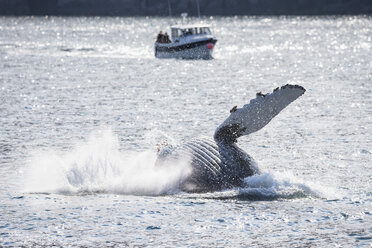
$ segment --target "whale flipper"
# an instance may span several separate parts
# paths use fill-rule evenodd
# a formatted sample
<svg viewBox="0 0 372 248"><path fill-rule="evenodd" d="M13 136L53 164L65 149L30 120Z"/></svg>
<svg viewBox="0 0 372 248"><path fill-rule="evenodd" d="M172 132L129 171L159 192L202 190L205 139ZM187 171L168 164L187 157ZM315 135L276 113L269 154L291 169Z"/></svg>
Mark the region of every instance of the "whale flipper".
<svg viewBox="0 0 372 248"><path fill-rule="evenodd" d="M250 103L245 105L241 108L234 108L230 115L216 130L214 136L215 142L231 143L235 143L240 136L246 135L258 131L266 125L283 109L300 96L306 91L302 86L296 85L287 85L277 88L271 93L265 95L260 92L256 94L256 98L251 100Z"/></svg>

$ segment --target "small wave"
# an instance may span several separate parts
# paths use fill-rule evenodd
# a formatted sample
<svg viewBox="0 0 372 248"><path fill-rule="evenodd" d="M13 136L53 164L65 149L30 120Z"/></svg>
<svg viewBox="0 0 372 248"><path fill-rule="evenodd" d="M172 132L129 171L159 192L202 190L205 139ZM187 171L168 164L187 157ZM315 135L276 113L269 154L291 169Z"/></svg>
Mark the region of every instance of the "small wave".
<svg viewBox="0 0 372 248"><path fill-rule="evenodd" d="M65 52L70 52L74 50L73 48L60 48L60 51Z"/></svg>
<svg viewBox="0 0 372 248"><path fill-rule="evenodd" d="M86 47L78 48L63 47L59 49L61 50L59 51L67 52L71 52L75 51L82 52L91 52L96 50L93 48L88 48L90 47L84 48Z"/></svg>
<svg viewBox="0 0 372 248"><path fill-rule="evenodd" d="M35 152L32 157L30 164L26 167L25 184L25 191L29 193L49 193L72 194L107 193L142 195L157 195L173 193L179 191L178 187L180 183L190 172L188 161L181 161L160 167L155 167L156 155L156 151L130 152L119 152L119 146L118 137L111 132L107 131L94 135L86 142L77 145L70 151L64 153L52 150Z"/></svg>
<svg viewBox="0 0 372 248"><path fill-rule="evenodd" d="M11 43L0 43L0 47L9 48L15 48L19 47L19 45Z"/></svg>
<svg viewBox="0 0 372 248"><path fill-rule="evenodd" d="M96 50L93 48L80 48L78 49L77 50L77 51L86 52L91 52Z"/></svg>

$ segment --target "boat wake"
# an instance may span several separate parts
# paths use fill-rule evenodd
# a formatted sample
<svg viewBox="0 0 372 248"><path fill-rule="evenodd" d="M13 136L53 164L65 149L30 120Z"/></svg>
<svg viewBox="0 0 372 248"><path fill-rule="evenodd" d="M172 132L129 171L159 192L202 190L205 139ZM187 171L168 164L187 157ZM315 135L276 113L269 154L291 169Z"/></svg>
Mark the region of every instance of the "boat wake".
<svg viewBox="0 0 372 248"><path fill-rule="evenodd" d="M181 193L179 188L180 184L191 172L189 161L183 159L161 167L154 166L157 156L156 150L149 150L141 152L120 152L118 137L110 131L106 131L91 136L87 141L77 144L70 151L64 152L52 150L34 152L25 170L24 192L31 193L83 194L107 193L114 194L149 195L153 196L160 195L177 194ZM244 187L218 192L199 194L180 194L181 197L195 197L219 199L265 200L290 199L308 197L316 197L327 198L326 190L318 185L300 180L289 173L278 173L274 172L251 176L244 179ZM153 146L154 148L157 140L153 140Z"/></svg>

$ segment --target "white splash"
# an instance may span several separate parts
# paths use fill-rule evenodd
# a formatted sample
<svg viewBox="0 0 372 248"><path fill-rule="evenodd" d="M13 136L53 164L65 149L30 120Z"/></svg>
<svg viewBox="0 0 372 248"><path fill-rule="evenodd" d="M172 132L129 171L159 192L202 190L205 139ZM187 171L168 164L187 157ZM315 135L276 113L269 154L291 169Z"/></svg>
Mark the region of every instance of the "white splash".
<svg viewBox="0 0 372 248"><path fill-rule="evenodd" d="M106 131L95 135L92 135L88 141L76 145L71 151L65 152L49 151L45 152L35 152L29 165L26 169L25 192L62 193L103 192L110 193L144 195L157 195L177 192L179 184L188 176L191 171L188 161L183 160L167 165L159 167L155 167L156 155L156 151L132 152L120 152L119 149L118 137L110 131Z"/></svg>
<svg viewBox="0 0 372 248"><path fill-rule="evenodd" d="M265 197L272 198L297 198L303 196L311 196L328 199L338 197L333 188L325 187L314 182L308 181L303 180L294 175L290 172L283 173L275 172L268 173L264 173L245 178L244 180L245 186L240 193Z"/></svg>

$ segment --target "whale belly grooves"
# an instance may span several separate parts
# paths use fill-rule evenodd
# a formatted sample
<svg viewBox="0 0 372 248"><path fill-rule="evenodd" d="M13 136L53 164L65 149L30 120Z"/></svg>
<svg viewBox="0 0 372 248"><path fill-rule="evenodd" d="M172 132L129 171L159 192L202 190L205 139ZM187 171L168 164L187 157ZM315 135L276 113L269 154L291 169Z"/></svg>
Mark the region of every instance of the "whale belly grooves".
<svg viewBox="0 0 372 248"><path fill-rule="evenodd" d="M185 181L181 182L180 187L182 191L189 192L200 192L215 191L242 186L243 182L243 178L247 177L259 172L257 168L256 164L252 158L242 150L235 145L229 146L218 144L213 140L208 138L201 138L195 139L181 145L173 147L164 147L158 156L157 165L159 166L163 161L167 161L181 159L189 159L189 161L192 166L192 173Z"/></svg>

